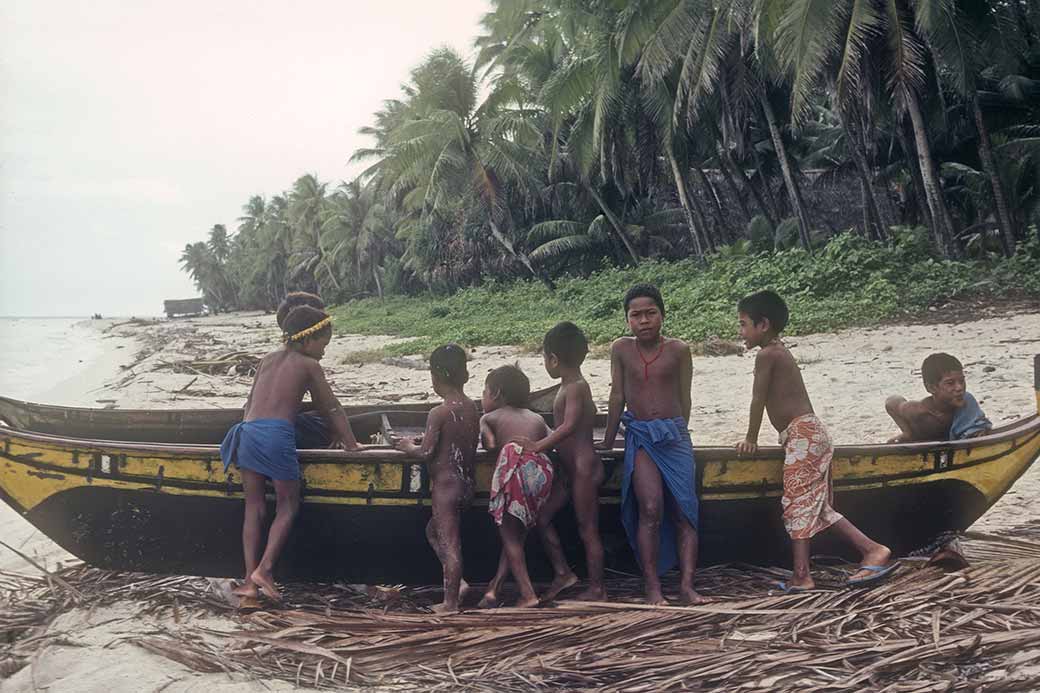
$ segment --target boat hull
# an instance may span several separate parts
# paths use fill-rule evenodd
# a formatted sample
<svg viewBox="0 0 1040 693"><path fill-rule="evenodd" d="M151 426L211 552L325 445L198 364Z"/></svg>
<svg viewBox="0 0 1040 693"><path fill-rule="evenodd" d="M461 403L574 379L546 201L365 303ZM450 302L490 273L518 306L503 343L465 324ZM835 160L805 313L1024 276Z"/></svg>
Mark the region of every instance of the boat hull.
<svg viewBox="0 0 1040 693"><path fill-rule="evenodd" d="M241 533L243 505L237 470L224 471L216 446L172 446L77 440L0 428L0 496L66 550L93 565L120 570L235 577L242 570ZM385 447L352 454L340 451L300 451L304 496L293 536L279 566L280 579L333 580L366 583L430 584L440 580L440 567L425 540L425 526L430 517L429 494L424 467ZM872 537L902 553L921 546L943 531L966 529L998 499L1040 454L1040 420L1035 416L984 438L949 443L837 448L833 469L837 509ZM781 520L782 451L769 447L752 459L738 459L729 448L696 448L698 492L701 498L701 564L731 561L780 564L788 559L789 545ZM481 451L477 464L477 498L462 520L466 577L478 581L494 572L499 542L486 508L493 460ZM619 519L621 450L603 454L609 478L601 491L600 522L609 568L636 573L635 563ZM578 566L583 560L571 509L564 509L558 523L570 560ZM537 540L530 541L532 574L539 579L549 574ZM824 533L812 546L816 553L839 552Z"/></svg>

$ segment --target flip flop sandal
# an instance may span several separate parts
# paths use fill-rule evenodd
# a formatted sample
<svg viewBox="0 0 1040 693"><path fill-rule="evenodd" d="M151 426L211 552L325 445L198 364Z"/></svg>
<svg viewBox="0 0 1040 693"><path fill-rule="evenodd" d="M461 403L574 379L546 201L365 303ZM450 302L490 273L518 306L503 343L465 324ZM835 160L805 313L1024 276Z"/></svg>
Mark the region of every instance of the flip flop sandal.
<svg viewBox="0 0 1040 693"><path fill-rule="evenodd" d="M899 567L898 563L894 562L884 566L866 565L862 566L857 570L866 570L874 574L854 580L852 579L847 580L847 585L854 588L863 587L879 584L884 581L894 573Z"/></svg>
<svg viewBox="0 0 1040 693"><path fill-rule="evenodd" d="M775 584L775 587L785 594L794 594L810 592L815 590L815 588L809 588L792 585L790 585L786 582L782 581Z"/></svg>

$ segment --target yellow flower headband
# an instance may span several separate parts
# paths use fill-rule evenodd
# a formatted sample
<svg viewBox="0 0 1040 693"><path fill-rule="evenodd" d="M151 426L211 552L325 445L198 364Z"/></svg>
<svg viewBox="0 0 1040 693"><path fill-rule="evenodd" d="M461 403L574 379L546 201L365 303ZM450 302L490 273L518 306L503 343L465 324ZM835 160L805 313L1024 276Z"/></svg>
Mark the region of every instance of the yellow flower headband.
<svg viewBox="0 0 1040 693"><path fill-rule="evenodd" d="M285 338L285 342L299 341L323 329L331 324L331 317L326 317L313 325Z"/></svg>

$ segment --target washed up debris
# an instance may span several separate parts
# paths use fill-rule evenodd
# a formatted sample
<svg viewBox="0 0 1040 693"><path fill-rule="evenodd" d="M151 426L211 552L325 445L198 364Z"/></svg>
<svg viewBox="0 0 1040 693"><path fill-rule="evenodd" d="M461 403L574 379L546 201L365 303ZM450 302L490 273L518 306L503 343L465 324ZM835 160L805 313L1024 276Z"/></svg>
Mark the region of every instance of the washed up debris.
<svg viewBox="0 0 1040 693"><path fill-rule="evenodd" d="M211 358L192 360L185 360L162 364L160 368L167 367L178 373L189 373L211 375L237 375L254 376L259 365L260 358L246 352L232 352Z"/></svg>

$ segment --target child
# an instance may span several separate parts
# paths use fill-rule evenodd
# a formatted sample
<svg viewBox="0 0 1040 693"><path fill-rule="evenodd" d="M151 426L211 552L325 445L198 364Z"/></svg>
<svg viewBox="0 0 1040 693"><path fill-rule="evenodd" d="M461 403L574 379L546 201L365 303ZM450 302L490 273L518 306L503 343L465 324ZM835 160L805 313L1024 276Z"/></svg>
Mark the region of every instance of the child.
<svg viewBox="0 0 1040 693"><path fill-rule="evenodd" d="M694 605L706 601L692 589L698 549L698 502L695 489L695 464L688 426L691 403L692 357L688 346L680 340L662 337L661 330L665 312L661 294L653 284L634 285L624 296L627 323L634 336L618 338L611 346L611 387L606 434L600 447L612 449L621 421L625 424L625 459L622 486L622 521L631 544L636 548L643 575L646 598L649 604L665 604L659 576L679 563L681 601Z"/></svg>
<svg viewBox="0 0 1040 693"><path fill-rule="evenodd" d="M301 449L316 449L329 447L331 442L327 423L321 415L312 410L299 412L295 422L296 448ZM325 305L322 299L316 294L300 291L295 291L287 294L278 307L276 314L277 325L281 329L288 313L294 308L301 305L305 305L324 311Z"/></svg>
<svg viewBox="0 0 1040 693"><path fill-rule="evenodd" d="M332 335L330 318L322 311L305 305L290 310L284 321L285 347L266 355L261 361L245 406L243 422L231 427L221 446L221 456L226 470L233 461L240 470L246 503L243 531L245 582L233 591L240 596L256 599L259 592L276 601L281 599L273 579L273 567L286 541L299 505L300 470L297 457L293 423L304 394L308 392L328 422L334 443L346 450L359 449L347 417L332 391L319 364ZM265 549L261 559L262 529L266 512L265 479L271 479L276 493L276 516L270 528Z"/></svg>
<svg viewBox="0 0 1040 693"><path fill-rule="evenodd" d="M815 416L798 365L778 336L788 323L788 308L781 298L773 291L761 291L743 298L738 305L740 334L748 348L762 347L756 357L750 418L746 438L735 446L739 454L755 454L764 410L778 432L785 451L782 506L784 524L792 540L793 574L790 583L780 583L779 588L788 593L814 589L809 562L811 537L829 528L859 551L861 559L860 569L847 580L851 586L862 586L880 581L893 571L897 564L889 562L891 550L871 540L832 508L833 496L831 465L833 446L821 421Z"/></svg>
<svg viewBox="0 0 1040 693"><path fill-rule="evenodd" d="M901 430L901 434L887 441L893 443L917 441L952 440L974 437L986 434L992 427L975 398L965 390L965 381L962 364L954 357L945 353L934 353L925 358L921 370L925 388L931 395L920 401L909 401L899 396L889 397L885 404L886 410Z"/></svg>
<svg viewBox="0 0 1040 693"><path fill-rule="evenodd" d="M427 539L442 564L443 570L444 601L433 608L436 613L458 613L460 600L469 586L464 582L460 532L460 516L472 500L474 489L474 461L479 437L479 414L475 403L464 394L463 387L469 378L464 350L454 343L437 348L429 358L433 390L443 399L443 403L430 411L421 444L409 439L395 440L396 447L411 457L424 460L427 464L432 502L432 517L426 528Z"/></svg>
<svg viewBox="0 0 1040 693"><path fill-rule="evenodd" d="M538 529L554 570L554 579L541 601L551 601L557 594L577 583L578 579L568 565L557 533L551 522L554 516L573 495L575 513L579 530L585 549L589 580L589 587L575 598L587 601L602 601L607 598L603 578L603 549L598 528L598 490L604 479L603 465L593 445L593 431L596 415L596 408L590 389L581 372L581 366L588 352L588 343L580 328L570 322L561 322L546 333L543 342L543 355L546 370L551 377L562 379L553 407L553 413L557 428L542 440L516 439L525 452L541 453L556 448L566 474L557 474L550 496L538 516Z"/></svg>
<svg viewBox="0 0 1040 693"><path fill-rule="evenodd" d="M486 450L500 449L491 484L489 511L498 527L503 544L497 571L480 603L482 609L500 605L498 594L504 581L511 571L521 593L517 607L533 607L539 603L527 571L524 548L527 532L534 525L551 492L554 473L553 465L544 453L525 452L520 444L509 442L518 439L542 440L549 432L543 417L526 408L531 388L525 374L517 366L503 366L493 370L486 379L482 402L485 413L480 422L481 437Z"/></svg>

